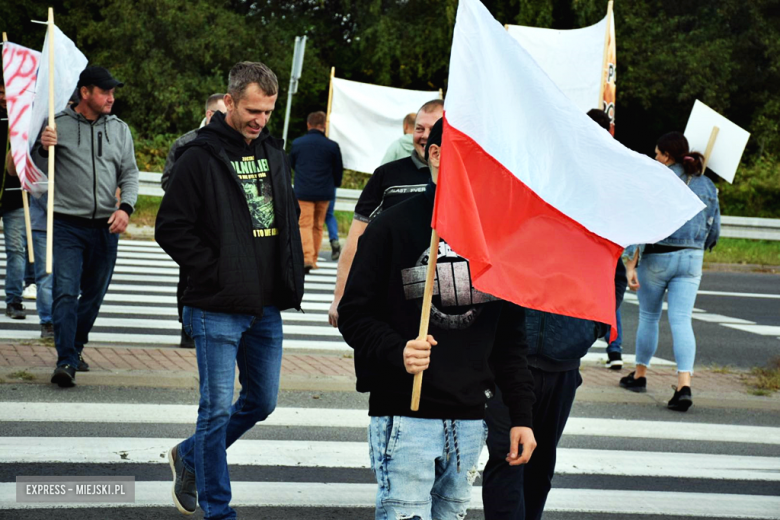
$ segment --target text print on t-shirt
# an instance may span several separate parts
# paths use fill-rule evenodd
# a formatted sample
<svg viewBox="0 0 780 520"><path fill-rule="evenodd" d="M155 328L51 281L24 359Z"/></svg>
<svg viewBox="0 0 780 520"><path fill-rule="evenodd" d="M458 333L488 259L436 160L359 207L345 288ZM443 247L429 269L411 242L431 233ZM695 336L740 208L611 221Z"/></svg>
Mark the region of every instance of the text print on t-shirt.
<svg viewBox="0 0 780 520"><path fill-rule="evenodd" d="M278 236L278 228L276 227L271 179L268 177L269 167L267 158L256 160L254 156L248 156L239 161L230 161L241 182L253 223L253 236L257 238Z"/></svg>

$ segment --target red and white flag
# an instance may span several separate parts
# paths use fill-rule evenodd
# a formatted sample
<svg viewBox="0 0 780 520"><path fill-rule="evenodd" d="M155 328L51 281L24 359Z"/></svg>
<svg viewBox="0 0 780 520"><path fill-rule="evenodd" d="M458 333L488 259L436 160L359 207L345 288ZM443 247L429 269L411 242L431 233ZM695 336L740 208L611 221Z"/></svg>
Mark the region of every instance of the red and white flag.
<svg viewBox="0 0 780 520"><path fill-rule="evenodd" d="M453 250L470 261L472 280L477 289L526 307L611 324L615 323L614 272L623 247L640 243L653 243L668 236L705 207L672 171L650 158L625 148L570 101L478 0L460 0L453 39L442 146L442 161L432 225Z"/></svg>
<svg viewBox="0 0 780 520"><path fill-rule="evenodd" d="M4 42L2 51L3 73L8 110L9 128L9 139L13 161L22 184L26 186L28 144L33 101L35 97L35 86L41 53L10 42Z"/></svg>

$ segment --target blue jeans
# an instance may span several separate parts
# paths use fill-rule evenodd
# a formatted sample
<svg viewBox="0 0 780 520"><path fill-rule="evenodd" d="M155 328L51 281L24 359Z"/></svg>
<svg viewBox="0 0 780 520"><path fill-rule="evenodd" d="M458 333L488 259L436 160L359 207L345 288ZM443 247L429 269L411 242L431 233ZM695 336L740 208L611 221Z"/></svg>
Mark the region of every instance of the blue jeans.
<svg viewBox="0 0 780 520"><path fill-rule="evenodd" d="M183 309L183 328L195 341L200 381L200 403L195 434L180 444L179 454L186 468L195 473L196 477L199 504L208 520L236 519L236 513L230 506L231 492L226 453L226 449L257 423L267 418L276 407L282 357L282 321L280 312L276 307L266 306L262 317L207 312L186 306ZM240 395L233 405L233 400L236 363L239 369Z"/></svg>
<svg viewBox="0 0 780 520"><path fill-rule="evenodd" d="M53 275L46 272L46 257L47 233L44 231L33 231L33 243L34 257L35 261L32 265L34 266L34 281L37 287L36 304L40 325L52 323L52 291Z"/></svg>
<svg viewBox="0 0 780 520"><path fill-rule="evenodd" d="M622 353L622 323L620 309L618 308L616 312L617 333L617 337L614 342L609 343L609 339L611 332L611 327L609 327L606 334L605 339L608 343L606 350L607 353L613 352Z"/></svg>
<svg viewBox="0 0 780 520"><path fill-rule="evenodd" d="M557 456L557 446L570 413L577 389L583 383L578 369L551 373L531 366L534 381L533 430L538 444L528 464L521 466L510 466L505 460L509 447L510 417L499 390L487 403L486 416L489 432L487 441L489 460L484 470L482 494L486 520L541 520L547 497L551 487Z"/></svg>
<svg viewBox="0 0 780 520"><path fill-rule="evenodd" d="M338 232L338 226L337 221L334 214L335 203L335 199L331 200L326 214L325 223L327 228L330 241L337 240L339 239Z"/></svg>
<svg viewBox="0 0 780 520"><path fill-rule="evenodd" d="M650 362L657 349L659 321L661 317L664 295L668 290L668 317L672 333L674 354L678 372L693 372L696 344L692 326L692 312L702 275L703 249L684 249L675 252L649 255L643 257L637 272L640 286L637 294L640 308L636 344L636 361L638 365L650 366Z"/></svg>
<svg viewBox="0 0 780 520"><path fill-rule="evenodd" d="M55 335L55 344L58 355L57 366L70 365L74 367L78 366L79 357L88 338L111 280L117 256L118 234L110 233L108 227L89 227L54 218L53 255L52 315Z"/></svg>
<svg viewBox="0 0 780 520"><path fill-rule="evenodd" d="M478 462L487 434L487 428L483 420L456 420L422 419L403 416L388 417L371 417L368 433L370 462L378 483L375 519L380 520L395 520L399 518L414 520L454 520L464 517L470 501L472 484L478 475Z"/></svg>
<svg viewBox="0 0 780 520"><path fill-rule="evenodd" d="M7 305L13 303L21 303L26 262L26 231L24 217L24 210L21 208L4 212L2 216L3 221L6 259L6 269L5 288L6 296L5 301Z"/></svg>

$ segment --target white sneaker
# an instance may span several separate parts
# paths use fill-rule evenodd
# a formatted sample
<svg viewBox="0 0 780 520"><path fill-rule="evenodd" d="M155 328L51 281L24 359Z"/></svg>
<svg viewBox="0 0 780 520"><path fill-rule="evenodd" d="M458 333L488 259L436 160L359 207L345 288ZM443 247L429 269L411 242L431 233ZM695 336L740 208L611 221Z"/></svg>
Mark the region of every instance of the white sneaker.
<svg viewBox="0 0 780 520"><path fill-rule="evenodd" d="M32 300L36 300L37 294L37 286L33 283L28 286L23 290L22 297L24 299Z"/></svg>

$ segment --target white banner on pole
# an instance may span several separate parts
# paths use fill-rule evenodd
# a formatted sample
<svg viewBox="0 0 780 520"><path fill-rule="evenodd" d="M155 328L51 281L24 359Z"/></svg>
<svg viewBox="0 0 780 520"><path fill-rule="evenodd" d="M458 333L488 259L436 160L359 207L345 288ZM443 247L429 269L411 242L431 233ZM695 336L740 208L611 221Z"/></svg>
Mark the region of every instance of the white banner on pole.
<svg viewBox="0 0 780 520"><path fill-rule="evenodd" d="M733 183L734 178L749 137L750 133L730 121L700 101L696 100L687 124L684 134L688 140L690 149L701 153L705 153L713 128L718 127L718 133L708 162L707 167L729 183Z"/></svg>
<svg viewBox="0 0 780 520"><path fill-rule="evenodd" d="M375 85L340 79L332 78L333 93L329 124L329 137L339 144L343 160L344 168L371 174L378 167L389 145L403 135L403 119L407 114L418 111L421 106L429 101L441 98L438 91L416 91Z"/></svg>
<svg viewBox="0 0 780 520"><path fill-rule="evenodd" d="M54 112L58 113L65 109L70 98L75 90L80 74L87 66L87 59L76 46L56 25L54 31L55 48L54 55L56 59L54 81ZM41 129L48 118L49 88L49 38L47 32L39 68L30 124L28 147L28 180L34 181L23 186L37 197L47 190L45 182L46 175L35 166L29 155Z"/></svg>
<svg viewBox="0 0 780 520"><path fill-rule="evenodd" d="M595 25L579 29L561 30L511 25L506 26L508 33L521 44L542 69L578 108L584 112L594 108L601 108L599 98L603 67L607 16Z"/></svg>
<svg viewBox="0 0 780 520"><path fill-rule="evenodd" d="M3 46L3 77L5 86L8 109L9 127L9 139L13 161L21 183L26 186L27 172L27 155L32 105L35 95L35 85L41 53L10 42L5 42Z"/></svg>

